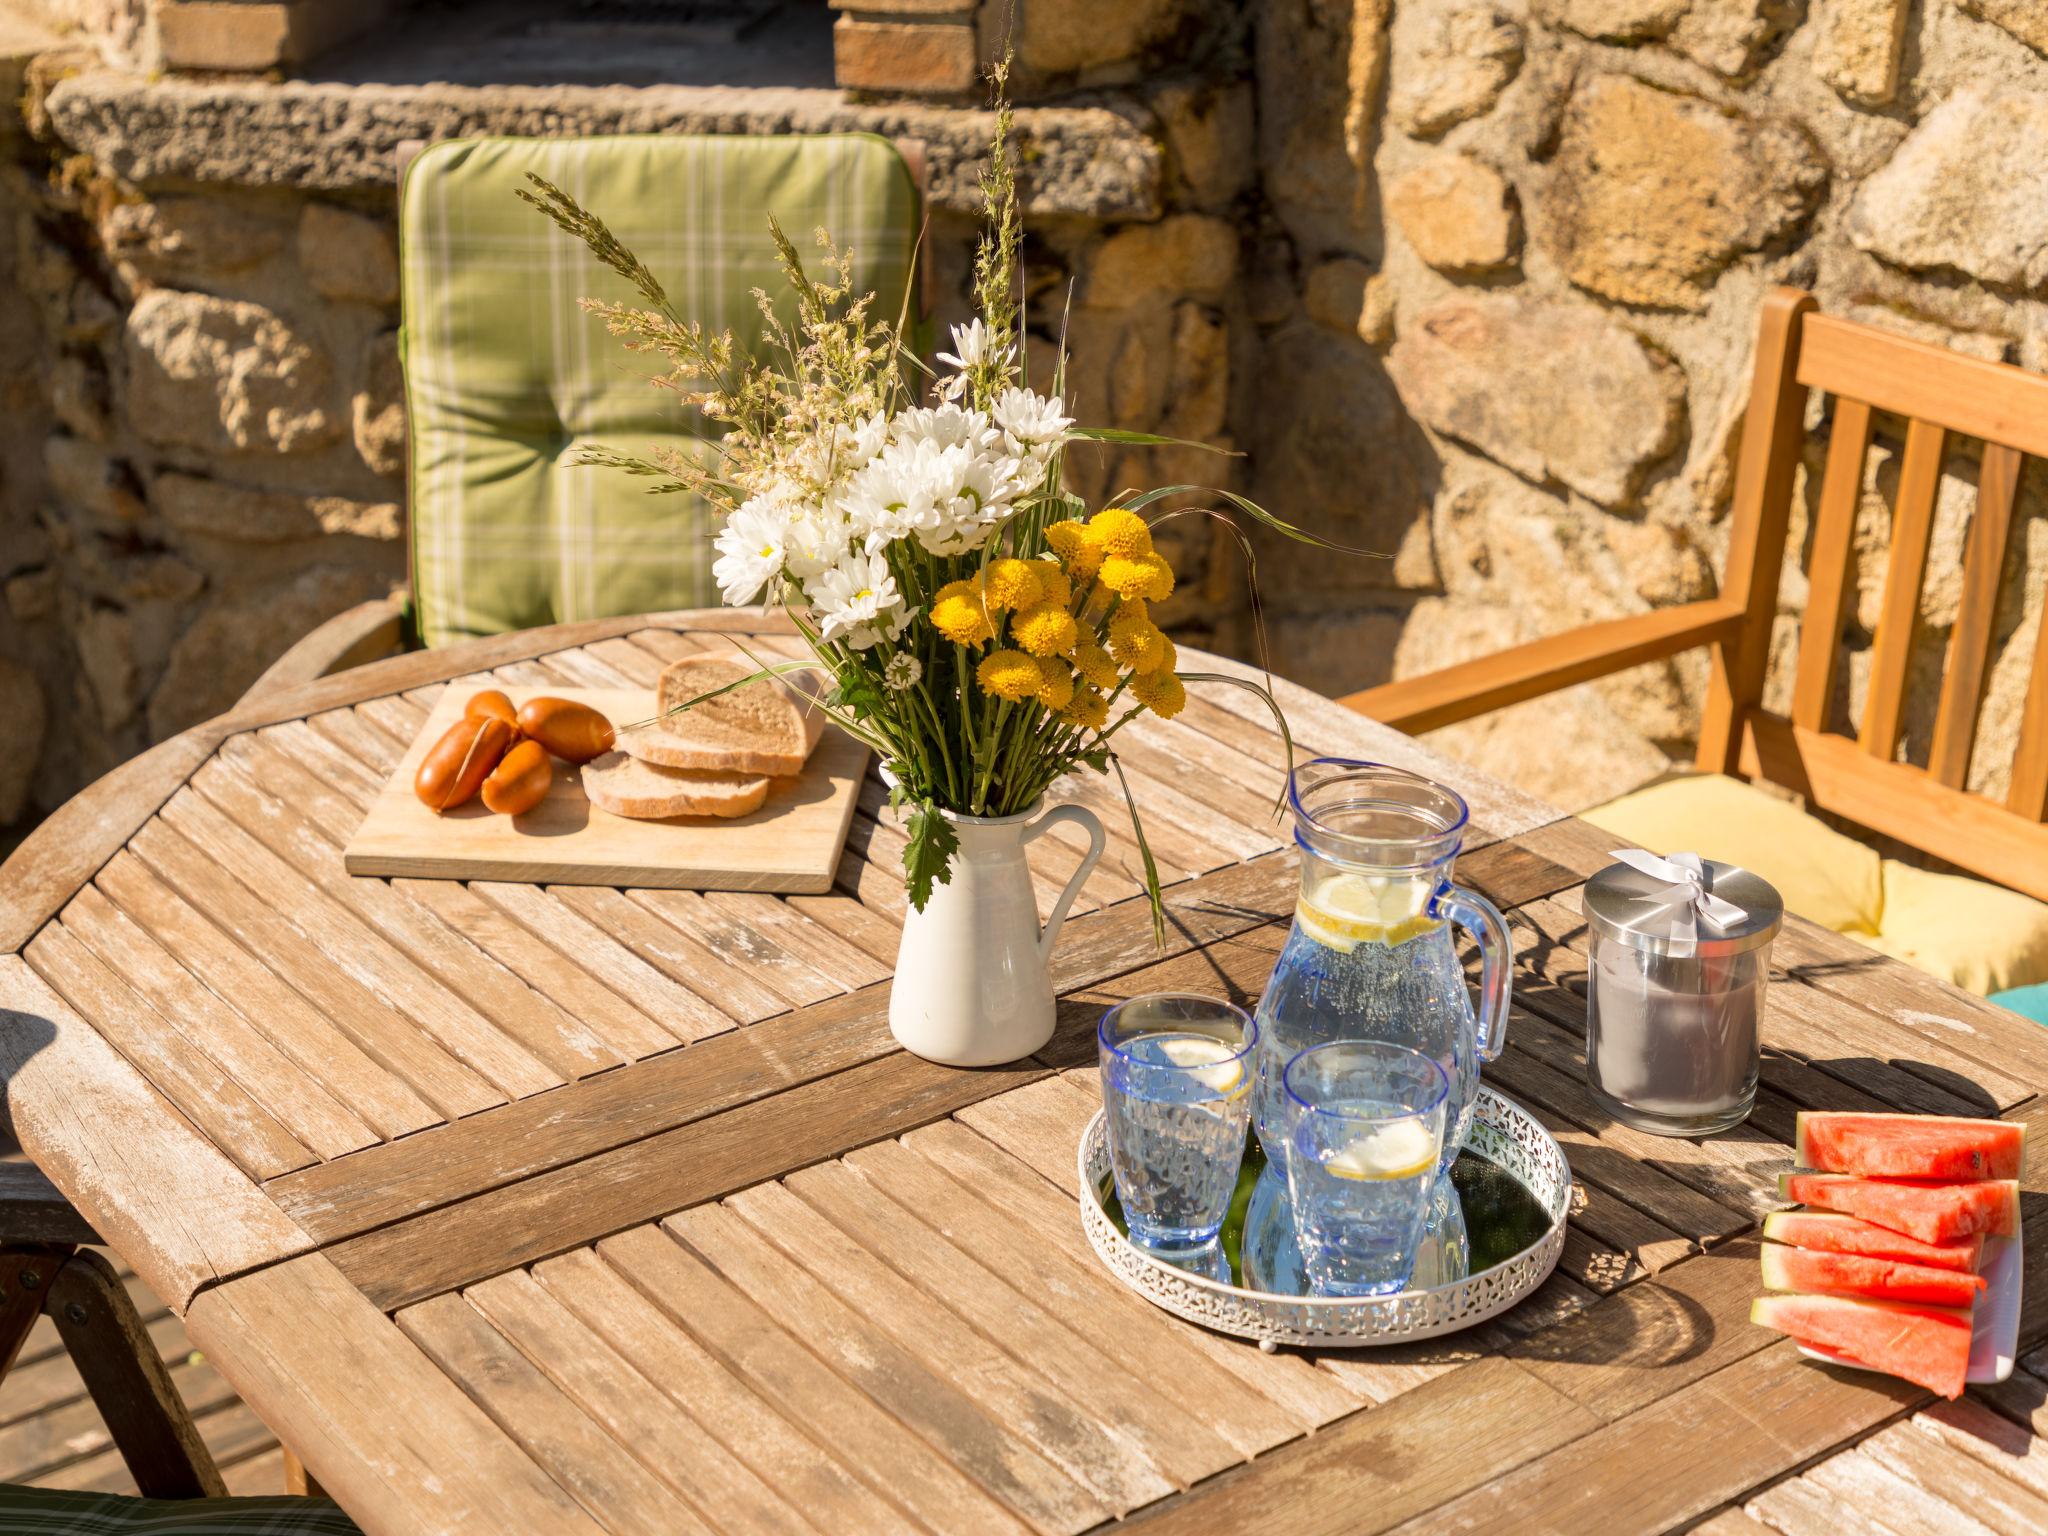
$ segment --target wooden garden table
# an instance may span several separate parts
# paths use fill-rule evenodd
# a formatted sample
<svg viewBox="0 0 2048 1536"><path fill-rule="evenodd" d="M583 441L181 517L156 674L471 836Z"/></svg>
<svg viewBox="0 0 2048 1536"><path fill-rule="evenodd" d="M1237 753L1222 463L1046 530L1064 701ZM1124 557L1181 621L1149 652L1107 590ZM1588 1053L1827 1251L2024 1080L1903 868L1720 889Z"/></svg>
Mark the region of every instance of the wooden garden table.
<svg viewBox="0 0 2048 1536"><path fill-rule="evenodd" d="M741 628L781 645L775 625L721 612L572 625L385 661L243 705L129 763L49 819L0 872L0 1066L18 1139L184 1318L192 1339L371 1532L1079 1532L1111 1522L1194 1532L1485 1528L1615 1533L1710 1519L1714 1531L1960 1524L1953 1506L2008 1529L2048 1528L2048 1457L2030 1437L2048 1384L2030 1371L1950 1406L1891 1380L1816 1367L1745 1318L1757 1281L1754 1227L1775 1198L1796 1106L2041 1115L2048 1033L1796 919L1778 942L1761 1097L1748 1126L1705 1142L1653 1139L1607 1121L1580 1079L1584 954L1576 891L1610 840L1387 729L1283 685L1300 746L1407 764L1459 787L1475 814L1460 875L1510 913L1519 951L1509 1049L1486 1074L1555 1130L1577 1177L1569 1238L1556 1276L1512 1314L1449 1340L1374 1352L1271 1355L1170 1319L1118 1287L1089 1254L1073 1204L1075 1140L1096 1102L1091 1025L1107 1001L1163 987L1257 995L1287 926L1297 875L1270 806L1284 754L1254 698L1205 684L1181 721L1130 731L1123 754L1170 886L1171 937L1155 950L1122 805L1092 776L1072 791L1101 810L1114 844L1059 944L1060 1030L1039 1057L999 1070L952 1071L894 1049L884 1013L900 913L899 837L872 780L832 894L802 897L349 878L340 847L444 685L650 683L663 662ZM1033 849L1044 889L1056 890L1075 852L1048 839ZM2029 1210L2030 1273L2047 1274L2048 1211ZM2048 1338L2040 1281L2030 1284L2022 1347Z"/></svg>

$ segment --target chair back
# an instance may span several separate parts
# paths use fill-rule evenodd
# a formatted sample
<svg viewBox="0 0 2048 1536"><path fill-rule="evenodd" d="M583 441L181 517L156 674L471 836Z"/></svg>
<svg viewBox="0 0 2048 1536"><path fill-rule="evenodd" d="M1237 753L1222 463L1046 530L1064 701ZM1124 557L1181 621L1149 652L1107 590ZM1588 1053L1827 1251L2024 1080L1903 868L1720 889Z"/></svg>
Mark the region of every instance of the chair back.
<svg viewBox="0 0 2048 1536"><path fill-rule="evenodd" d="M1811 296L1784 288L1767 300L1737 479L1727 592L1744 607L1741 628L1715 649L1699 766L1742 773L1796 790L1811 804L2037 898L2048 896L2048 620L2038 615L2031 643L2016 616L1999 612L2005 564L2013 549L2016 499L2026 458L2048 456L2048 377L1817 312ZM1857 515L1865 495L1865 467L1881 414L1903 419L1903 445L1867 686L1854 735L1834 729L1833 709L1845 621L1853 618ZM1805 453L1808 397L1813 390L1832 401L1824 468L1810 529L1809 594L1800 632L1789 716L1764 711L1761 701L1797 466ZM1975 509L1967 528L1957 612L1934 680L1925 646L1916 665L1916 641L1944 462L1964 438L1982 442ZM1981 709L2000 638L2031 651L2016 751L2001 799L1967 792ZM1931 726L1900 753L1913 702L1933 694Z"/></svg>
<svg viewBox="0 0 2048 1536"><path fill-rule="evenodd" d="M631 354L577 303L584 296L646 307L630 284L516 195L531 171L569 192L655 272L680 316L755 347L762 326L752 290L770 293L786 320L793 311L766 224L771 212L808 261L819 226L852 252L855 292L875 292L874 317L894 323L906 294L921 217L919 188L896 145L868 134L781 137L625 136L573 140L473 139L432 144L406 166L400 193L404 373L408 407L411 571L420 633L428 646L542 624L718 603L710 573L716 510L692 493L648 494L647 485L618 471L572 464L580 449L598 444L638 455L660 447L708 459L720 429L651 378L663 370L652 354Z"/></svg>

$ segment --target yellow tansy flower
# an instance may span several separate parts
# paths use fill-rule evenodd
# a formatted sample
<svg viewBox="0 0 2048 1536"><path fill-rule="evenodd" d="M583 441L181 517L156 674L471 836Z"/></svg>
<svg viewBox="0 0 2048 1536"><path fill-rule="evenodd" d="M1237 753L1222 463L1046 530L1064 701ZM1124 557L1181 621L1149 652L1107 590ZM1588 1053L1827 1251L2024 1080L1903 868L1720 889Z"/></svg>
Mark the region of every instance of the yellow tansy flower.
<svg viewBox="0 0 2048 1536"><path fill-rule="evenodd" d="M993 652L981 661L976 674L977 680L983 691L993 696L1015 702L1034 697L1044 685L1044 675L1037 660L1024 652L1012 649L1001 649Z"/></svg>
<svg viewBox="0 0 2048 1536"><path fill-rule="evenodd" d="M1072 589L1068 574L1057 564L1051 561L1039 560L1032 563L1041 586L1041 603L1055 603L1065 608L1071 601Z"/></svg>
<svg viewBox="0 0 2048 1536"><path fill-rule="evenodd" d="M983 585L990 611L1028 608L1040 602L1043 590L1033 562L1006 557L992 561L983 574Z"/></svg>
<svg viewBox="0 0 2048 1536"><path fill-rule="evenodd" d="M1135 560L1152 553L1153 546L1148 526L1137 514L1122 508L1110 508L1094 515L1088 523L1089 531L1100 541L1106 556L1120 556Z"/></svg>
<svg viewBox="0 0 2048 1536"><path fill-rule="evenodd" d="M1064 708L1072 701L1075 691L1074 675L1064 662L1055 657L1045 657L1038 660L1041 679L1037 697L1045 706L1056 711Z"/></svg>
<svg viewBox="0 0 2048 1536"><path fill-rule="evenodd" d="M1171 719L1185 707L1186 693L1182 681L1173 672L1158 672L1139 676L1133 681L1130 691L1135 698L1162 719Z"/></svg>
<svg viewBox="0 0 2048 1536"><path fill-rule="evenodd" d="M1104 696L1093 687L1082 687L1076 691L1068 704L1058 711L1059 718L1068 723L1095 730L1101 729L1107 720L1107 702Z"/></svg>
<svg viewBox="0 0 2048 1536"><path fill-rule="evenodd" d="M1104 556L1101 539L1086 525L1076 520L1068 519L1050 524L1046 531L1047 543L1073 577L1085 581L1094 578Z"/></svg>
<svg viewBox="0 0 2048 1536"><path fill-rule="evenodd" d="M1152 622L1142 602L1127 602L1112 616L1109 629L1109 648L1118 660L1138 672L1154 671L1166 656L1167 638Z"/></svg>
<svg viewBox="0 0 2048 1536"><path fill-rule="evenodd" d="M1073 664L1089 685L1101 689L1114 687L1118 674L1118 666L1109 652L1091 638L1083 638L1077 645L1072 657Z"/></svg>
<svg viewBox="0 0 2048 1536"><path fill-rule="evenodd" d="M1155 573L1145 561L1112 554L1104 560L1099 575L1102 584L1117 595L1127 599L1149 598L1156 583Z"/></svg>
<svg viewBox="0 0 2048 1536"><path fill-rule="evenodd" d="M1150 580L1140 595L1151 601L1162 601L1171 596L1175 585L1175 574L1167 560L1155 550L1141 561L1150 574Z"/></svg>
<svg viewBox="0 0 2048 1536"><path fill-rule="evenodd" d="M994 638L994 632L977 584L963 580L946 584L936 593L931 612L932 625L947 639L963 646L978 645Z"/></svg>
<svg viewBox="0 0 2048 1536"><path fill-rule="evenodd" d="M1159 641L1156 648L1148 648L1143 664L1135 666L1135 670L1142 674L1152 674L1175 671L1177 667L1177 651L1171 638L1159 631Z"/></svg>
<svg viewBox="0 0 2048 1536"><path fill-rule="evenodd" d="M1028 652L1040 657L1063 655L1075 647L1078 633L1075 621L1064 605L1053 602L1042 602L1013 614L1010 624L1011 637Z"/></svg>

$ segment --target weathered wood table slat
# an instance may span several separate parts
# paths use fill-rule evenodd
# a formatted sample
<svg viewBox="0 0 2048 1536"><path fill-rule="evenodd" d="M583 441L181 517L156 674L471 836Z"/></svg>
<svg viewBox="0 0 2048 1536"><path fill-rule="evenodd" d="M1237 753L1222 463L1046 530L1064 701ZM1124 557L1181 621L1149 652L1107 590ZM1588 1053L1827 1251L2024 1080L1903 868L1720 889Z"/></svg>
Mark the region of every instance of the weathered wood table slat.
<svg viewBox="0 0 2048 1536"><path fill-rule="evenodd" d="M1085 776L1057 792L1102 814L1110 844L1058 947L1059 1030L1032 1060L960 1072L907 1057L887 1033L887 984L903 913L899 827L871 775L831 894L787 896L349 877L341 849L443 691L491 684L647 688L668 659L732 645L790 655L786 627L742 614L692 613L572 625L396 659L244 705L145 754L56 814L0 872L0 1067L17 1136L181 1318L194 1344L372 1532L1079 1532L1114 1522L1203 1533L1277 1523L1296 1530L1775 1530L2040 1527L2048 1513L2048 1299L2030 1288L2015 1378L1948 1406L1896 1381L1817 1367L1748 1321L1757 1243L1800 1107L2041 1116L2048 1038L2022 1020L1795 918L1778 945L1758 1111L1740 1131L1702 1142L1653 1138L1607 1120L1583 1084L1586 941L1577 895L1611 840L1302 689L1280 687L1298 749L1402 763L1458 787L1474 810L1460 876L1507 911L1518 948L1509 1048L1486 1075L1553 1130L1573 1164L1572 1215L1558 1272L1521 1307L1463 1335L1385 1350L1271 1353L1179 1323L1119 1286L1092 1256L1075 1212L1075 1142L1099 1101L1091 1030L1109 1002L1164 987L1257 998L1290 921L1297 869L1273 806L1286 754L1263 704L1241 689L1199 684L1182 719L1131 729L1123 759L1168 887L1168 938L1155 944L1135 843L1116 786ZM1042 905L1055 897L1082 845L1063 830L1031 849ZM2048 1219L2034 1174L2025 1205L2038 1276Z"/></svg>

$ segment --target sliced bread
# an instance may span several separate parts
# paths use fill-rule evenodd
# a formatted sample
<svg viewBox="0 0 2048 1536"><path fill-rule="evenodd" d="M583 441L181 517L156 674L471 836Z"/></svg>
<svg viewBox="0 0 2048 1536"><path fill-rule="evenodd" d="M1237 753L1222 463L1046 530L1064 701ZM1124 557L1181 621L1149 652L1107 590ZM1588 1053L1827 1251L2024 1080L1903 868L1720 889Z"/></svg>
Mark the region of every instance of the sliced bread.
<svg viewBox="0 0 2048 1536"><path fill-rule="evenodd" d="M767 777L739 773L673 769L638 760L619 750L594 758L579 770L584 793L592 804L617 816L638 819L659 819L687 815L734 818L746 815L763 805L769 786Z"/></svg>
<svg viewBox="0 0 2048 1536"><path fill-rule="evenodd" d="M763 678L680 711L680 706L754 674L761 669L738 653L714 653L682 659L665 668L660 676L657 703L659 717L652 725L621 734L620 746L637 759L664 767L791 776L801 771L824 729L825 714L805 688L780 678Z"/></svg>

